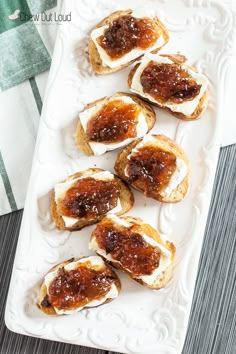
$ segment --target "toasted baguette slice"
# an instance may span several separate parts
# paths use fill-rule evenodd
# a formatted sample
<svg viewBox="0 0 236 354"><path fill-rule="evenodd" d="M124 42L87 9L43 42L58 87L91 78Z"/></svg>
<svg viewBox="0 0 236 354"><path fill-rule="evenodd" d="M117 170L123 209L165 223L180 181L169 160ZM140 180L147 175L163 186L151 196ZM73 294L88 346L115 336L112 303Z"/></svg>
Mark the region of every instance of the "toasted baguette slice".
<svg viewBox="0 0 236 354"><path fill-rule="evenodd" d="M143 55L145 51L140 52L136 57L131 60L127 58L127 62L123 64L113 68L103 63L102 59L96 46L93 40L90 38L89 45L89 57L90 61L93 71L97 74L108 74L116 72L128 66ZM117 11L105 18L96 26L96 29L105 26L111 25L114 21L123 16L132 15L133 11L129 9L130 10ZM169 35L167 30L158 18L154 18L155 23L158 27L159 32L163 39L163 43L156 49L151 52L155 53L158 52L169 40Z"/></svg>
<svg viewBox="0 0 236 354"><path fill-rule="evenodd" d="M62 216L58 212L57 204L55 200L55 192L53 192L51 203L51 214L54 221L57 227L61 230L65 230L74 231L79 230L85 227L96 223L100 221L105 215L99 215L93 218L89 219L82 217L77 219L76 223L71 226L66 226L65 222ZM134 203L133 195L129 187L121 180L118 177L114 176L114 179L117 181L119 189L119 197L122 211L121 210L115 214L120 215L125 213L131 209ZM64 182L70 181L82 177L91 177L95 174L101 172L105 172L104 170L96 168L92 168L87 170L78 172L68 177Z"/></svg>
<svg viewBox="0 0 236 354"><path fill-rule="evenodd" d="M175 245L171 242L162 240L160 234L153 228L149 225L144 223L143 219L128 216L120 217L110 215L103 219L96 227L91 236L90 246L89 247L110 264L116 268L124 271L133 279L145 286L154 289L159 289L164 287L170 279L172 275L175 253Z"/></svg>
<svg viewBox="0 0 236 354"><path fill-rule="evenodd" d="M147 196L157 200L161 202L166 202L173 203L181 201L186 195L188 191L190 182L190 171L189 162L187 157L184 151L173 141L169 138L163 135L150 135L152 136L147 136L143 139L138 139L127 146L119 153L115 164L114 168L118 176L136 189L144 193L146 188L146 180L139 179L134 182L129 183L129 178L126 174L126 168L130 161L129 156L138 145L143 142L144 146L148 146L150 145L164 152L169 152L175 155L175 157L183 161L184 167L186 171L185 177L182 180L170 193L166 193L163 191L159 192L155 190L155 184L152 191ZM144 143L145 139L148 143Z"/></svg>
<svg viewBox="0 0 236 354"><path fill-rule="evenodd" d="M83 112L93 107L104 107L108 103L118 98L127 97L132 99L133 103L137 105L140 109L142 114L144 115L147 127L147 130L143 130L140 132L138 137L142 137L152 129L154 125L156 120L156 116L154 111L151 106L136 96L127 93L119 92L110 97L105 97L95 101L87 105L83 111ZM79 119L76 132L76 141L82 151L87 155L101 155L106 148L108 152L109 151L113 150L119 147L127 145L127 138L126 137L122 143L122 140L119 144L109 143L110 144L100 143L99 145L105 148L103 151L99 150L98 152L94 152L91 147L89 142L89 138L85 131L80 118ZM136 138L132 138L133 141ZM131 139L129 139L128 143L129 143ZM96 112L95 115L96 118Z"/></svg>
<svg viewBox="0 0 236 354"><path fill-rule="evenodd" d="M146 54L138 64L136 64L129 74L128 79L128 83L130 90L134 93L138 95L148 102L168 111L173 115L180 119L189 121L199 119L206 108L207 107L209 90L208 89L209 81L204 75L197 73L196 69L186 64L187 59L183 55L179 54L175 54L171 55L167 54L155 55ZM147 68L150 62L177 65L178 68L188 73L193 80L194 81L199 80L200 90L197 96L192 99L185 99L181 102L175 103L170 101L166 102L157 101L154 97L144 92L140 77L145 69ZM166 82L162 77L163 83ZM159 87L163 88L162 83ZM153 78L152 83L156 81ZM158 85L156 90L159 90ZM177 88L173 87L174 91ZM167 62L164 63L163 60Z"/></svg>
<svg viewBox="0 0 236 354"><path fill-rule="evenodd" d="M41 285L38 303L37 305L39 309L48 315L57 315L68 314L77 312L81 310L85 307L87 308L96 307L105 304L114 300L118 296L121 289L121 284L119 279L116 274L112 269L112 268L105 264L101 257L93 256L88 257L83 257L78 259L72 258L55 266L51 269L49 271L45 277L43 284ZM103 279L109 279L109 286L107 291L102 298L100 298L101 303L92 304L92 301L98 300L94 294L94 299L91 298L87 303L81 302L81 304L77 304L76 308L70 309L71 304L67 303L67 306L62 306L59 310L52 305L54 302L50 300L50 296L48 293L48 287L54 279L62 274L65 281L66 272L72 269L76 269L80 269L81 264L83 268L91 269L95 272L103 272ZM89 285L84 282L85 278L81 277L81 283L82 291L89 291ZM50 282L46 285L45 279L49 273L53 273L52 275L50 274ZM112 287L113 287L113 293L108 294ZM67 269L68 264L71 268L71 269ZM75 296L77 291L74 291ZM116 295L114 292L116 288ZM59 286L59 290L62 288ZM64 293L64 298L66 295Z"/></svg>

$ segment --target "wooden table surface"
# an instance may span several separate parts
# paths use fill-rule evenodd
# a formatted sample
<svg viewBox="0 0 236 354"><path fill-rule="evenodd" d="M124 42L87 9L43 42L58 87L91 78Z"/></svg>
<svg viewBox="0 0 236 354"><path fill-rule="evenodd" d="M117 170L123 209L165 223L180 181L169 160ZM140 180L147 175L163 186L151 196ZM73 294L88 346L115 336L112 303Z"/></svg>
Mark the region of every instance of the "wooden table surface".
<svg viewBox="0 0 236 354"><path fill-rule="evenodd" d="M236 354L236 348L236 145L232 145L221 150L210 209L200 261L191 314L183 352L185 354ZM7 294L14 257L22 216L22 210L14 213L0 217L0 285L0 309L1 313L0 336L0 353L5 354L56 354L73 353L90 354L105 354L107 351L93 349L27 337L10 332L5 326L4 319L4 313Z"/></svg>

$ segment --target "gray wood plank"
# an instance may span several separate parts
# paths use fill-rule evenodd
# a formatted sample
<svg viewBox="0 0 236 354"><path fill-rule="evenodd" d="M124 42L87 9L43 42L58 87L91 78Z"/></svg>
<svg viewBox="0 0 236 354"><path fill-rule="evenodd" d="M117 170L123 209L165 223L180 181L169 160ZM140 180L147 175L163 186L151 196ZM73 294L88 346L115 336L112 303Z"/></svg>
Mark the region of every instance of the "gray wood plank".
<svg viewBox="0 0 236 354"><path fill-rule="evenodd" d="M236 353L236 236L236 145L221 149L213 194L199 266L198 274L189 324L183 354L232 354ZM104 354L108 352L88 348L32 338L11 333L4 325L4 311L7 293L21 219L22 211L0 217L0 279L1 283L0 292L0 354L22 354L60 353Z"/></svg>

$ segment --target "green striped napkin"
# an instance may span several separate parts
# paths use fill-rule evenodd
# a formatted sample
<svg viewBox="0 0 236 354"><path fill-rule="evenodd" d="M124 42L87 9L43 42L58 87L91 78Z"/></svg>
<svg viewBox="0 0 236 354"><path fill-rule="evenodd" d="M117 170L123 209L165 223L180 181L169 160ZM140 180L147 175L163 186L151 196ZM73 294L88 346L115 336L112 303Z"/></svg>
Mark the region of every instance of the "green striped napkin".
<svg viewBox="0 0 236 354"><path fill-rule="evenodd" d="M58 9L56 0L0 0L0 177L0 215L23 208L24 203L33 154L39 119L42 107L42 101L52 54L57 28L56 22L53 22L54 14ZM52 20L44 22L41 16L35 15L44 13L48 14L53 13Z"/></svg>

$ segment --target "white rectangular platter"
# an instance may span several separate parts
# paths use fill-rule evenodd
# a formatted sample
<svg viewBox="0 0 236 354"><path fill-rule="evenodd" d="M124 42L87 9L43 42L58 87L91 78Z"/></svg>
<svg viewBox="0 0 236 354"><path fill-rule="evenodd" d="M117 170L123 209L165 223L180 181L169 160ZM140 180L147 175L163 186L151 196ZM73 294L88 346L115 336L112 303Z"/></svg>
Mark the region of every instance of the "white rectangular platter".
<svg viewBox="0 0 236 354"><path fill-rule="evenodd" d="M63 12L72 14L72 21L63 23L59 28L38 136L24 214L16 255L10 287L5 318L8 328L16 332L37 337L126 353L161 354L181 353L186 333L206 220L210 201L220 143L220 124L223 114L224 93L229 75L230 59L233 48L233 35L235 20L231 1L209 0L108 0L65 0ZM127 76L130 68L114 74L105 76L97 76L92 73L87 54L87 46L90 31L99 21L114 10L141 7L150 8L151 13L160 17L170 31L170 41L161 53L173 53L180 52L187 56L190 62L210 78L210 97L208 109L200 120L193 122L183 122L157 109L157 121L153 133L162 133L173 139L185 149L191 161L192 180L190 192L185 200L177 204L164 204L145 198L141 193L135 192L135 206L128 214L141 217L175 243L177 251L173 278L165 288L158 291L146 289L119 272L122 283L122 291L118 299L104 306L83 311L75 315L56 317L49 317L39 311L36 306L40 285L46 272L54 265L73 256L78 257L91 254L87 247L93 225L78 232L58 231L51 220L49 209L52 190L54 185L76 171L95 166L112 171L117 151L108 153L100 157L86 157L77 148L74 141L75 130L78 114L87 103L118 91L128 91Z"/></svg>

